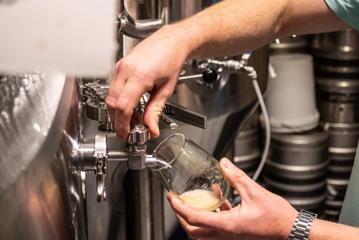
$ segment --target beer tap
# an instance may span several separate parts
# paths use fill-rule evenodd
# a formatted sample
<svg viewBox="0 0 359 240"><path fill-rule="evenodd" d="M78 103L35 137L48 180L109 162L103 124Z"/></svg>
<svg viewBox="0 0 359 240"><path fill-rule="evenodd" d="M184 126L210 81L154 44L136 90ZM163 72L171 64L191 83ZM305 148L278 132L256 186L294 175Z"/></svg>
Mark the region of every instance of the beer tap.
<svg viewBox="0 0 359 240"><path fill-rule="evenodd" d="M94 138L90 139L85 142L73 143L73 166L77 169L88 173L92 173L96 175L97 196L97 200L101 202L106 200L106 182L108 171L108 162L127 162L128 169L134 169L139 170L158 165L166 167L171 167L168 163L156 158L155 153L147 153L147 145L150 140L150 132L143 122L143 115L145 106L148 100L148 94L141 97L140 101L136 108L136 114L140 114L141 121L130 129L127 141L122 141L118 140L109 117L108 110L104 100L108 90L108 85L103 84L99 81L86 83L81 88L85 108L87 117L98 122L99 126L98 131ZM193 112L186 108L170 103L166 103L165 109L160 118L169 126L171 130L176 129L178 125L172 118L176 119L189 124L203 128L206 128L206 117L200 114ZM109 142L116 142L116 148L109 144Z"/></svg>

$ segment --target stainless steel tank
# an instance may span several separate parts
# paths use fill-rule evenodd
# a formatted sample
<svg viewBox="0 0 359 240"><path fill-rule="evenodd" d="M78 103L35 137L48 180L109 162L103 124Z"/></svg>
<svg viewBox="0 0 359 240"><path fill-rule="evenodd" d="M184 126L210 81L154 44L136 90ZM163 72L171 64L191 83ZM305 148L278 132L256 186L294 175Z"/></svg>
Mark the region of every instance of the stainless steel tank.
<svg viewBox="0 0 359 240"><path fill-rule="evenodd" d="M208 151L213 153L216 158L222 157L227 151L235 138L237 131L257 106L257 98L251 81L246 75L236 74L224 74L216 85L211 89L204 86L198 85L196 81L192 81L179 85L176 89L176 93L172 96L171 100L191 110L207 116L207 128L204 130L190 126L184 126L181 130L187 136L199 144ZM249 62L249 64L255 68L258 74L258 81L263 94L266 88L267 78L268 54L267 48L263 48L254 52Z"/></svg>
<svg viewBox="0 0 359 240"><path fill-rule="evenodd" d="M71 150L63 131L76 140L77 130L76 112L77 108L76 95L73 80L65 80L65 76L61 74L34 74L22 74L8 75L0 77L0 89L1 95L0 102L0 146L1 150L0 161L0 212L2 220L0 224L0 239L86 239L86 234L83 195L81 189L81 182L80 173L72 170L70 160Z"/></svg>

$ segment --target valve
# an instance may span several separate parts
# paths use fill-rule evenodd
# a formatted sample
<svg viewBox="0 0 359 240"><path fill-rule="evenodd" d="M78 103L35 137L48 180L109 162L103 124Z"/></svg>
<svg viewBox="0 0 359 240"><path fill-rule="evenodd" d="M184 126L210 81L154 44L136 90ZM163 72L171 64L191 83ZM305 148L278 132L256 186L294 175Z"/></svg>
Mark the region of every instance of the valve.
<svg viewBox="0 0 359 240"><path fill-rule="evenodd" d="M202 74L203 81L207 83L208 84L212 84L216 81L218 80L218 74L216 69L212 68L206 68Z"/></svg>
<svg viewBox="0 0 359 240"><path fill-rule="evenodd" d="M150 133L148 128L141 124L137 124L131 129L129 134L127 144L128 142L128 147L129 153L128 151L129 156L128 165L129 169L143 169L146 167L145 162L146 159L147 141L150 140Z"/></svg>

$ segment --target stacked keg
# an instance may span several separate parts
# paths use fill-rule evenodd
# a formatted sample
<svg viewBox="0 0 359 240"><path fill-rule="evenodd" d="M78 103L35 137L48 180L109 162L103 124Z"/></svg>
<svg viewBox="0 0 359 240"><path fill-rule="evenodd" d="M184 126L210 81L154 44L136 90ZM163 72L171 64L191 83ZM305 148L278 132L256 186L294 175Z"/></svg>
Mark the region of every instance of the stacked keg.
<svg viewBox="0 0 359 240"><path fill-rule="evenodd" d="M257 169L261 159L261 133L258 120L258 111L255 111L244 124L244 128L240 129L238 134L234 141L232 148L229 155L226 157L232 158L236 166L245 172L248 176L252 177ZM239 204L240 200L238 193L235 189L232 189L232 205L235 206Z"/></svg>
<svg viewBox="0 0 359 240"><path fill-rule="evenodd" d="M258 122L258 112L255 112L248 121L246 125L241 129L234 142L233 149L233 160L237 167L238 167L248 174L251 178L253 176L258 166L261 159L261 137L260 130Z"/></svg>
<svg viewBox="0 0 359 240"><path fill-rule="evenodd" d="M264 183L267 189L285 198L297 209L304 209L316 212L321 212L326 198L326 179L328 168L328 134L319 127L319 114L316 106L313 65L312 56L306 54L306 37L298 37L285 40L285 44L280 47L276 43L271 44L273 54L269 60L275 73L269 78L268 87L265 99L270 119L271 129L271 140L270 151L264 171L263 176Z"/></svg>
<svg viewBox="0 0 359 240"><path fill-rule="evenodd" d="M268 158L264 175L264 180L268 189L284 197L297 209L304 209L317 212L320 211L325 200L326 186L326 178L328 162L327 154L328 138L327 134L323 131L319 130L312 130L312 131L297 133L272 133L271 142L271 150Z"/></svg>
<svg viewBox="0 0 359 240"><path fill-rule="evenodd" d="M358 46L359 38L358 33L352 29L348 29L348 30L337 32L319 34L314 36L312 43L312 49L315 60L315 65L316 75L321 77L338 78L359 78L359 44Z"/></svg>
<svg viewBox="0 0 359 240"><path fill-rule="evenodd" d="M318 108L320 112L322 125L329 135L329 158L330 162L327 180L327 195L324 213L323 217L329 220L336 221L339 216L345 193L348 184L358 142L359 136L359 34L353 30L345 30L347 31L329 33L316 35L313 39L312 45L312 49L315 61L317 98Z"/></svg>

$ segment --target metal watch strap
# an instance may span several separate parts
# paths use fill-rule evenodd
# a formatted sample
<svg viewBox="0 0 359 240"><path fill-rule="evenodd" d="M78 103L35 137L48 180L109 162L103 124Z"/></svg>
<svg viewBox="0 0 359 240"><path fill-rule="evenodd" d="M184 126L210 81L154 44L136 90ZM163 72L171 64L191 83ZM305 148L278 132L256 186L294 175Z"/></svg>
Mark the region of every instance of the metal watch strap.
<svg viewBox="0 0 359 240"><path fill-rule="evenodd" d="M317 214L315 214L305 210L301 210L298 214L298 215L292 227L288 240L309 240L309 234L313 220L317 218Z"/></svg>

